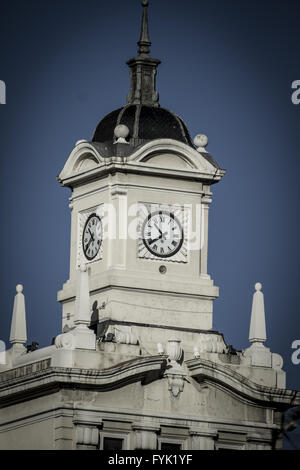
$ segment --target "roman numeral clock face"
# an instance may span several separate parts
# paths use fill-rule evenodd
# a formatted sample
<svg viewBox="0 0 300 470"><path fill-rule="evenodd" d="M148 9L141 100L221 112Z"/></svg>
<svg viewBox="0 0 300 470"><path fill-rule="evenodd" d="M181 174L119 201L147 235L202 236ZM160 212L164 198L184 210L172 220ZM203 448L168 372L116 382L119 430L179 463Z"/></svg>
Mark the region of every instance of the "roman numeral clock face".
<svg viewBox="0 0 300 470"><path fill-rule="evenodd" d="M84 254L86 258L90 261L94 259L97 255L100 249L102 241L102 224L99 216L94 213L89 216L85 224L82 236L82 245Z"/></svg>
<svg viewBox="0 0 300 470"><path fill-rule="evenodd" d="M156 211L158 212L151 213L145 221L142 230L143 242L147 249L154 255L161 258L166 258L175 255L181 248L183 241L183 231L179 221L177 219L173 214L166 211Z"/></svg>

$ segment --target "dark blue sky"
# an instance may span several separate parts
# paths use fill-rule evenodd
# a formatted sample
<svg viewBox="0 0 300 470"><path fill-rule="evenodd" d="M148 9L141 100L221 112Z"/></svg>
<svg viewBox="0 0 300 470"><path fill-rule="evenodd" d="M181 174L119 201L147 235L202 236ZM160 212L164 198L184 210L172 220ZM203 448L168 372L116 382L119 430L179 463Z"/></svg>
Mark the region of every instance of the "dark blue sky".
<svg viewBox="0 0 300 470"><path fill-rule="evenodd" d="M255 282L261 281L265 296L268 348L283 355L288 387L300 389L300 367L291 363L291 342L300 338L299 291L299 143L300 106L293 105L291 99L291 82L300 78L300 2L295 0L284 1L188 0L184 1L152 0L149 8L152 56L161 59L157 82L161 105L180 115L189 127L192 136L200 132L209 135L208 149L227 173L222 182L213 187L213 203L210 214L209 245L209 271L220 289L220 298L215 302L214 328L224 333L226 341L239 349L247 347L252 296ZM55 295L68 277L70 218L68 204L69 190L60 187L56 179L76 141L83 138L90 139L98 121L106 114L124 104L129 87L129 73L125 61L136 55L136 43L139 37L141 10L139 1L68 1L6 1L1 2L0 35L0 77L7 85L7 105L0 105L1 171L0 199L2 220L1 239L2 250L0 288L1 299L0 338L8 342L15 285L23 282L27 309L28 340L36 340L45 347L60 330L61 310Z"/></svg>

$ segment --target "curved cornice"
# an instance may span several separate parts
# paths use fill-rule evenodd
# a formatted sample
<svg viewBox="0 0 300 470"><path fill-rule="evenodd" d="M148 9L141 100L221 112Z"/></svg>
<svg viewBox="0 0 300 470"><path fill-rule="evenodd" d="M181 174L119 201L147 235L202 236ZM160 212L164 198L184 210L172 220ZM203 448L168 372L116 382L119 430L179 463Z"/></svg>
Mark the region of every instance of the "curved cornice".
<svg viewBox="0 0 300 470"><path fill-rule="evenodd" d="M50 359L27 365L4 372L0 374L0 407L34 398L58 391L61 388L67 388L96 389L100 391L107 391L119 388L131 383L139 381L146 383L156 379L160 377L165 369L166 365L166 359L162 356L152 356L139 358L121 363L116 366L104 370L71 368L55 367L51 367L50 363Z"/></svg>
<svg viewBox="0 0 300 470"><path fill-rule="evenodd" d="M141 162L145 161L153 156L164 152L173 154L181 157L184 161L188 162L191 167L195 169L200 169L204 172L211 173L216 173L216 168L212 165L201 155L195 150L186 144L176 140L170 139L158 139L147 143L135 151L135 152L126 158L127 162Z"/></svg>
<svg viewBox="0 0 300 470"><path fill-rule="evenodd" d="M230 367L215 363L208 360L200 359L194 359L186 362L188 368L191 376L199 383L213 383L217 384L224 389L231 391L242 397L260 404L277 405L282 405L284 408L288 406L295 406L300 404L300 391L281 389L263 386L256 383L235 371Z"/></svg>
<svg viewBox="0 0 300 470"><path fill-rule="evenodd" d="M61 182L75 173L77 169L80 162L84 159L88 159L89 158L95 161L95 166L100 166L104 164L105 159L101 155L96 149L92 143L86 141L82 141L77 144L76 145L69 156L63 168L58 177L58 180Z"/></svg>
<svg viewBox="0 0 300 470"><path fill-rule="evenodd" d="M59 182L66 186L74 186L86 180L95 179L106 173L117 171L122 171L157 175L169 177L190 178L208 181L214 183L220 180L226 171L215 166L211 163L201 154L189 146L181 142L170 139L158 139L147 143L142 146L129 155L123 157L117 156L107 156L101 155L100 150L92 143L84 141L77 144L71 153L63 169L58 177ZM186 164L187 168L165 167L156 166L149 161L153 157L164 153L173 154L180 158ZM82 164L85 159L90 164L86 167Z"/></svg>

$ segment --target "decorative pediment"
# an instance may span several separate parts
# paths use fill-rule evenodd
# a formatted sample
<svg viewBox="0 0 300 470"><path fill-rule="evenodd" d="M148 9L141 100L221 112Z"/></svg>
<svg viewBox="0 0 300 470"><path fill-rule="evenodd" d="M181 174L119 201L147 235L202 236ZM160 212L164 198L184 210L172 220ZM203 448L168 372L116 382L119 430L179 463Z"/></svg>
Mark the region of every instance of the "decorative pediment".
<svg viewBox="0 0 300 470"><path fill-rule="evenodd" d="M143 160L143 163L147 163L147 164L162 168L179 168L177 169L193 168L193 167L190 162L185 159L184 159L177 155L169 153L168 154L167 152L162 154L149 156L148 158Z"/></svg>
<svg viewBox="0 0 300 470"><path fill-rule="evenodd" d="M63 169L57 178L62 182L71 177L76 175L81 174L94 169L100 166L104 163L104 159L91 143L84 141L79 141L71 153Z"/></svg>
<svg viewBox="0 0 300 470"><path fill-rule="evenodd" d="M179 141L168 139L156 139L136 149L129 145L116 143L111 147L107 147L84 141L77 142L58 178L63 185L70 186L79 181L91 178L95 178L105 173L116 170L135 173L137 172L169 177L178 176L209 181L211 183L219 181L226 172L220 169L212 159L204 156L191 147Z"/></svg>
<svg viewBox="0 0 300 470"><path fill-rule="evenodd" d="M194 149L182 142L170 139L157 139L146 144L127 158L127 162L130 164L142 164L145 166L151 166L159 168L187 170L192 170L210 175L214 175L219 170Z"/></svg>
<svg viewBox="0 0 300 470"><path fill-rule="evenodd" d="M90 155L85 155L80 159L82 160L78 160L76 166L74 167L74 171L78 173L80 173L96 167L98 164L99 166L99 162L94 156Z"/></svg>

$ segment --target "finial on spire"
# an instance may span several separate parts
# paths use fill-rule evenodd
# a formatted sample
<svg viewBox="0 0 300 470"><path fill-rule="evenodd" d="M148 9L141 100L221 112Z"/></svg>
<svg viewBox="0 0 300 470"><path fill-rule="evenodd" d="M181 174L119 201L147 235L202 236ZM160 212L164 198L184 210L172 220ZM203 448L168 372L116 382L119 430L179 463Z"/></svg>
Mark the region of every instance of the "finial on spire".
<svg viewBox="0 0 300 470"><path fill-rule="evenodd" d="M150 106L159 107L159 96L156 90L156 78L157 68L160 63L160 60L149 57L151 43L149 38L148 17L148 0L142 0L143 13L140 38L138 42L138 56L126 62L131 70L130 74L131 78L130 91L127 97L127 104L142 104Z"/></svg>
<svg viewBox="0 0 300 470"><path fill-rule="evenodd" d="M11 326L10 338L10 342L15 349L20 349L21 351L25 348L22 346L26 343L27 339L26 323L25 300L23 293L23 287L20 283L16 287L16 293L14 301L13 312Z"/></svg>
<svg viewBox="0 0 300 470"><path fill-rule="evenodd" d="M96 344L96 337L93 331L89 327L91 320L90 304L89 281L89 275L87 267L85 263L82 261L77 272L77 283L75 305L75 313L74 320L75 328L72 333L74 336L74 344L71 340L71 349L75 344L75 349L82 349L95 350Z"/></svg>
<svg viewBox="0 0 300 470"><path fill-rule="evenodd" d="M81 262L80 266L77 273L77 285L75 305L75 316L74 321L75 325L89 325L90 321L90 312L89 289L89 281L87 268L85 263Z"/></svg>
<svg viewBox="0 0 300 470"><path fill-rule="evenodd" d="M254 343L258 342L263 344L266 340L266 325L265 316L264 301L264 297L262 291L261 292L262 286L258 281L255 285L255 292L253 296L253 302L252 304L251 319L249 337L250 342Z"/></svg>
<svg viewBox="0 0 300 470"><path fill-rule="evenodd" d="M148 13L147 9L149 4L148 0L142 0L143 12L141 30L140 38L137 44L138 44L139 47L138 52L140 54L149 54L151 44L149 36L148 17Z"/></svg>

